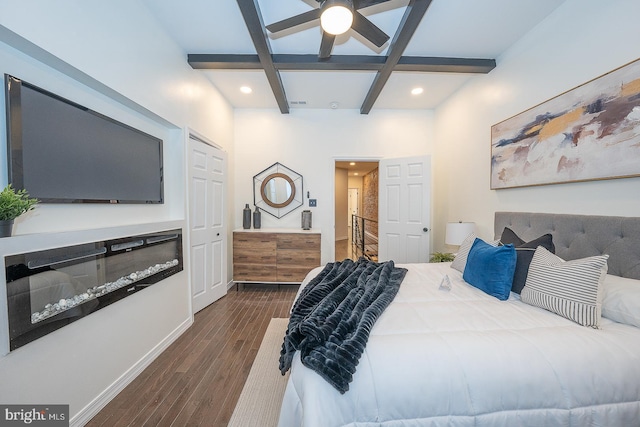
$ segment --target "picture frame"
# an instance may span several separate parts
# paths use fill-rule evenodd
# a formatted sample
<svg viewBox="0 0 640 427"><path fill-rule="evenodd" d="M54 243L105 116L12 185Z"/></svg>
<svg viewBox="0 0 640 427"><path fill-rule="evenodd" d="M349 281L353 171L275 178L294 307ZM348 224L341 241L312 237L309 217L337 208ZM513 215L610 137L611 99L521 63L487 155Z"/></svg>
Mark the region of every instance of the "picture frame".
<svg viewBox="0 0 640 427"><path fill-rule="evenodd" d="M640 58L572 89L492 126L491 131L491 190L499 189L640 176Z"/></svg>

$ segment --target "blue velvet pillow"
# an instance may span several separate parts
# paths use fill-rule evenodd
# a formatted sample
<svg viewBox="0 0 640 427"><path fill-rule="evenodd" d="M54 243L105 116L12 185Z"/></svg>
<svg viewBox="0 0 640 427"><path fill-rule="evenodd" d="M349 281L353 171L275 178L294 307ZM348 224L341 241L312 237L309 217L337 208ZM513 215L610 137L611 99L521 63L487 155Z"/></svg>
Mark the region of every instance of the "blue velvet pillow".
<svg viewBox="0 0 640 427"><path fill-rule="evenodd" d="M476 238L469 252L463 275L463 279L468 283L490 295L494 296L500 300L507 300L511 290L517 259L516 251L513 244L509 244L502 246L494 247L480 239Z"/></svg>

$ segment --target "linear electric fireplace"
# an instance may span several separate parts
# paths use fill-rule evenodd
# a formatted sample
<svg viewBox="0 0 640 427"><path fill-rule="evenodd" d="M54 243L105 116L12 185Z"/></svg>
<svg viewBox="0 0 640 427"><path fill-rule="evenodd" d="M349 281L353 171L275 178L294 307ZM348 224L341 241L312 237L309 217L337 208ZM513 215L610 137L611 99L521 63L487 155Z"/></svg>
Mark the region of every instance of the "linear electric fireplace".
<svg viewBox="0 0 640 427"><path fill-rule="evenodd" d="M20 254L5 257L10 350L13 350L132 294L148 287L182 270L182 230L175 229L165 231Z"/></svg>

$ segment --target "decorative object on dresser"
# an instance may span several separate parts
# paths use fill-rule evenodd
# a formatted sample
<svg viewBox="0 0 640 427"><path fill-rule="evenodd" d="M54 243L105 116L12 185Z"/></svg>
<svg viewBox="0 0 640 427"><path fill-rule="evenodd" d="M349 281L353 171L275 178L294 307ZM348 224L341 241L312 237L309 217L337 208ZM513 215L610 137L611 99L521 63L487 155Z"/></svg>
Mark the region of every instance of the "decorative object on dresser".
<svg viewBox="0 0 640 427"><path fill-rule="evenodd" d="M279 163L275 163L253 177L254 205L263 211L279 219L284 216L303 205L303 177L299 174L291 169Z"/></svg>
<svg viewBox="0 0 640 427"><path fill-rule="evenodd" d="M249 204L245 204L245 208L243 210L243 229L250 229L251 227L251 209L249 208Z"/></svg>
<svg viewBox="0 0 640 427"><path fill-rule="evenodd" d="M301 217L301 228L304 230L310 230L312 227L312 212L309 210L303 210Z"/></svg>
<svg viewBox="0 0 640 427"><path fill-rule="evenodd" d="M495 189L640 176L640 164L637 160L640 153L640 60L636 60L492 126L491 131L491 189Z"/></svg>
<svg viewBox="0 0 640 427"><path fill-rule="evenodd" d="M320 265L321 233L312 231L303 231L296 229L266 229L246 231L241 229L233 231L233 280L237 283L300 283L310 270Z"/></svg>
<svg viewBox="0 0 640 427"><path fill-rule="evenodd" d="M14 220L21 215L33 209L38 202L38 200L34 198L30 198L28 193L24 189L16 191L10 183L0 193L0 237L10 237L12 234Z"/></svg>
<svg viewBox="0 0 640 427"><path fill-rule="evenodd" d="M253 228L258 229L262 228L261 227L261 213L258 207L256 205L255 210L253 213Z"/></svg>

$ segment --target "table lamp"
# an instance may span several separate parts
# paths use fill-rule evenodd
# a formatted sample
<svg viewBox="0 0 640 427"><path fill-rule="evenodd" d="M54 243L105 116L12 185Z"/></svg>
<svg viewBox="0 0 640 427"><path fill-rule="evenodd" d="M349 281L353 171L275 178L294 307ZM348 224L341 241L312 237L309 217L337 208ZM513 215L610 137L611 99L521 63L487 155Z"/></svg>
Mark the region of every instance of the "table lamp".
<svg viewBox="0 0 640 427"><path fill-rule="evenodd" d="M464 222L460 221L458 222L451 222L447 223L446 227L445 238L445 244L453 246L460 246L463 241L473 232L475 231L475 222Z"/></svg>

